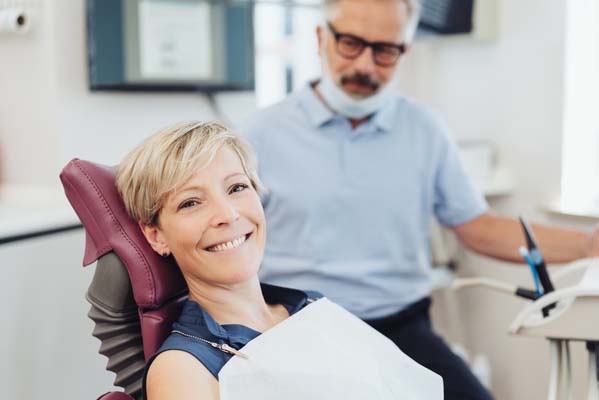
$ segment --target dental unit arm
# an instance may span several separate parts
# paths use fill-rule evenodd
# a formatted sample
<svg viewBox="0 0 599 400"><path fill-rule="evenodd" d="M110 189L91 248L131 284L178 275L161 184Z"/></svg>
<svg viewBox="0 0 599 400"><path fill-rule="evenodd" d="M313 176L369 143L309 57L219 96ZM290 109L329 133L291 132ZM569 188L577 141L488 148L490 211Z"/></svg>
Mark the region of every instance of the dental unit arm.
<svg viewBox="0 0 599 400"><path fill-rule="evenodd" d="M589 352L587 400L599 400L599 258L580 260L563 267L553 275L553 279L547 274L546 278L551 284L553 291L537 296L534 290L520 288L515 285L483 277L455 279L451 287L454 291L471 287L483 287L533 300L520 311L511 325L509 332L513 334L546 338L550 341L551 357L551 367L548 400L571 399L571 369L569 341L585 341ZM575 285L562 287L562 284L579 275L584 275ZM553 289L553 282L557 284L558 290ZM527 293L535 295L528 297Z"/></svg>
<svg viewBox="0 0 599 400"><path fill-rule="evenodd" d="M519 251L531 268L536 290L532 290L486 278L470 278L456 279L451 287L456 290L467 287L481 286L527 298L534 301L524 307L514 320L510 328L510 333L520 335L542 337L549 340L551 353L551 367L548 400L572 399L571 374L570 341L585 341L589 354L587 400L599 400L599 311L599 258L581 260L570 264L554 274L554 280L561 283L578 272L584 272L583 278L574 285L556 290L547 270L545 262L532 230L526 219L522 215L519 219L525 237L527 248L521 247Z"/></svg>

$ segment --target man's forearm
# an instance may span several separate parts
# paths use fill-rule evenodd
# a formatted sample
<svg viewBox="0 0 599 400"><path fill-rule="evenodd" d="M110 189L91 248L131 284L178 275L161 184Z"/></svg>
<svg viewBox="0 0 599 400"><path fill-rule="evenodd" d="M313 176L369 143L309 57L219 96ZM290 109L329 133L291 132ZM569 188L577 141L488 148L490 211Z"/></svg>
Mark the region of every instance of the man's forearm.
<svg viewBox="0 0 599 400"><path fill-rule="evenodd" d="M515 219L495 216L489 213L454 228L459 239L468 248L478 253L495 258L515 262L524 262L519 252L519 247L525 245L525 238L520 223ZM533 224L532 227L540 249L548 263L555 263L568 262L592 255L592 237L587 233L571 229L555 228Z"/></svg>

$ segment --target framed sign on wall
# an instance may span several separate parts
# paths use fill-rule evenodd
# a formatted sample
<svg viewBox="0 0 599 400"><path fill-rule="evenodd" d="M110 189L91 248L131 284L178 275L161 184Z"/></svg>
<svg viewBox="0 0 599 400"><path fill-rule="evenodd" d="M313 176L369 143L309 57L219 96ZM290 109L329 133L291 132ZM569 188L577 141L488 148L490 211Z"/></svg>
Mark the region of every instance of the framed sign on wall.
<svg viewBox="0 0 599 400"><path fill-rule="evenodd" d="M184 0L87 0L87 36L89 71L89 85L91 90L141 90L168 91L201 90L205 91L226 90L250 90L254 88L254 43L252 2L246 1Z"/></svg>

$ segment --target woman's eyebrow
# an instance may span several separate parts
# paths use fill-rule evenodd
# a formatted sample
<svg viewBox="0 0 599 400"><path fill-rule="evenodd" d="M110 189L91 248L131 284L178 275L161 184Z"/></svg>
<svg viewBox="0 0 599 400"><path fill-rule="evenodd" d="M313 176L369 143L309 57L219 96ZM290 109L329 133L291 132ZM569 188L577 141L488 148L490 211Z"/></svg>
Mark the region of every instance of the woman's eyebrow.
<svg viewBox="0 0 599 400"><path fill-rule="evenodd" d="M189 192L203 192L204 190L203 186L201 185L192 185L188 186L185 186L177 191L173 197L174 201L175 200L179 198ZM240 172L236 171L229 174L225 176L223 180L227 180L231 178L236 176L240 176L247 177L247 176L244 172Z"/></svg>
<svg viewBox="0 0 599 400"><path fill-rule="evenodd" d="M224 180L227 180L235 176L239 175L247 177L247 175L243 172L234 172L232 173L231 173L226 176L225 176Z"/></svg>
<svg viewBox="0 0 599 400"><path fill-rule="evenodd" d="M175 197L178 197L188 192L195 192L202 191L202 186L198 185L194 185L192 186L188 186L181 189L177 191Z"/></svg>

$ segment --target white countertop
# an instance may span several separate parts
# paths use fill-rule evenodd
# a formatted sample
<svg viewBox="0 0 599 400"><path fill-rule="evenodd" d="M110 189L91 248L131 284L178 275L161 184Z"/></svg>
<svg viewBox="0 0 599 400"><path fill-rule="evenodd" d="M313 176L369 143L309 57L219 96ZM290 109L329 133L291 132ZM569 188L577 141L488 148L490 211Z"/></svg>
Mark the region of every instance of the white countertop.
<svg viewBox="0 0 599 400"><path fill-rule="evenodd" d="M11 186L0 186L0 240L12 237L35 234L41 232L70 227L80 223L78 217L70 206L61 188L55 187L40 187L15 185Z"/></svg>

